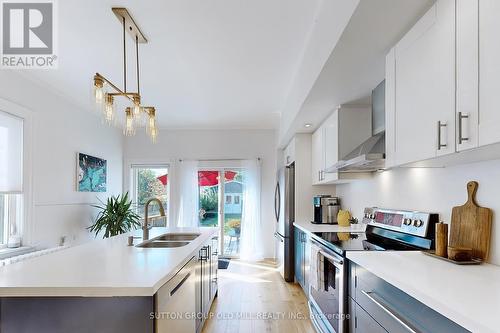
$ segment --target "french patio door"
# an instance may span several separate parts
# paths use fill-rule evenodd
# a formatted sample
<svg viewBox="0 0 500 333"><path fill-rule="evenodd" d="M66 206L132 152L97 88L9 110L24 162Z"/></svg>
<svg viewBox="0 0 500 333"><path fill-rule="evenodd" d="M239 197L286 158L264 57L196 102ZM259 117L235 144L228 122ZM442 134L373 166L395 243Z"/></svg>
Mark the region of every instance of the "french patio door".
<svg viewBox="0 0 500 333"><path fill-rule="evenodd" d="M219 242L220 256L227 257L238 257L240 250L241 223L243 208L243 179L242 174L243 170L238 168L203 168L198 171L199 205L199 226L211 226L219 228Z"/></svg>

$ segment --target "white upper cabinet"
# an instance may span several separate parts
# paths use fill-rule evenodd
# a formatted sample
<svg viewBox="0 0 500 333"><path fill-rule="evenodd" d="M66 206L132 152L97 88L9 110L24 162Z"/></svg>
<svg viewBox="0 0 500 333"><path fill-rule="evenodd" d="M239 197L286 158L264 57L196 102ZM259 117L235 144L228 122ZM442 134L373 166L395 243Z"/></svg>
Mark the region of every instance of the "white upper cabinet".
<svg viewBox="0 0 500 333"><path fill-rule="evenodd" d="M323 125L324 145L324 167L325 169L334 165L338 162L340 157L343 157L339 153L339 111L335 110L331 116L327 118ZM338 173L329 173L323 172L323 182L330 182L334 181L338 179Z"/></svg>
<svg viewBox="0 0 500 333"><path fill-rule="evenodd" d="M394 115L388 119L394 119L394 162L399 165L432 158L437 156L455 152L455 0L438 0L394 48L395 74Z"/></svg>
<svg viewBox="0 0 500 333"><path fill-rule="evenodd" d="M313 185L338 183L339 182L345 182L352 178L358 178L362 175L356 175L324 172L325 170L333 166L363 142L371 136L371 107L359 106L341 106L333 112L313 134L311 151L312 155L312 181Z"/></svg>
<svg viewBox="0 0 500 333"><path fill-rule="evenodd" d="M324 138L324 131L323 127L319 127L312 135L312 145L311 149L312 161L312 183L317 184L321 183L322 179L322 174L324 166L324 158L325 156L323 152Z"/></svg>
<svg viewBox="0 0 500 333"><path fill-rule="evenodd" d="M480 147L500 142L500 113L497 99L500 88L500 44L498 40L498 34L500 30L500 0L457 0L457 130L457 151L462 151L473 148Z"/></svg>
<svg viewBox="0 0 500 333"><path fill-rule="evenodd" d="M457 0L456 5L456 76L456 124L457 128L456 135L456 151L462 151L478 147L479 96L478 95L479 76L478 29L478 0Z"/></svg>
<svg viewBox="0 0 500 333"><path fill-rule="evenodd" d="M500 31L500 0L479 0L479 112L478 119L479 127L478 132L479 142L479 146L482 146L500 142L500 109L498 99L500 88L500 41L499 37Z"/></svg>
<svg viewBox="0 0 500 333"><path fill-rule="evenodd" d="M441 166L471 162L490 158L496 158L498 149L491 149L487 146L500 143L500 111L498 106L497 97L500 87L500 43L498 37L500 30L500 0L438 0L432 7L387 55L386 60L386 154L388 167L423 161L418 165ZM432 159L446 154L446 158ZM471 153L453 154L467 151Z"/></svg>

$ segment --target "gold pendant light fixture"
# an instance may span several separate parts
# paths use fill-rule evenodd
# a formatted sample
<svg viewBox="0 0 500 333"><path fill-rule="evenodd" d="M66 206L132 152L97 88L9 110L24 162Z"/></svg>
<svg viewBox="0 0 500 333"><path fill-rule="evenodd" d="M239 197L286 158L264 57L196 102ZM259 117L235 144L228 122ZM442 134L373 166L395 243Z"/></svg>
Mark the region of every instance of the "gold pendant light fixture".
<svg viewBox="0 0 500 333"><path fill-rule="evenodd" d="M124 135L129 136L135 135L136 128L146 124L146 131L153 143L156 142L158 131L156 123L156 111L154 107L150 106L143 106L141 103L139 65L139 43L147 43L147 40L142 33L126 8L112 8L112 10L119 20L123 28L123 89L119 88L109 80L99 73L94 74L93 85L93 94L96 105L102 112L104 121L110 125L117 123L116 106L115 99L121 97L131 106L125 108L125 114ZM130 35L135 42L136 62L137 92L132 92L127 91L127 69L126 46L126 31Z"/></svg>

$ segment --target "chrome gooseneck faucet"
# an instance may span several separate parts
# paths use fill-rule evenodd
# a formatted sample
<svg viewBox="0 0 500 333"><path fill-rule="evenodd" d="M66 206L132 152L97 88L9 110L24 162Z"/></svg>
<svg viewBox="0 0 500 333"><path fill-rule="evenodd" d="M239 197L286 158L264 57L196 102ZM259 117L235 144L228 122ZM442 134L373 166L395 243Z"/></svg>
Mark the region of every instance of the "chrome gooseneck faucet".
<svg viewBox="0 0 500 333"><path fill-rule="evenodd" d="M160 212L160 216L164 217L165 213L164 208L161 202L158 198L153 198L149 200L148 200L145 205L145 212L144 223L142 227L143 233L143 239L144 241L149 239L149 225L148 221L149 217L149 205L153 202L157 202L159 206Z"/></svg>

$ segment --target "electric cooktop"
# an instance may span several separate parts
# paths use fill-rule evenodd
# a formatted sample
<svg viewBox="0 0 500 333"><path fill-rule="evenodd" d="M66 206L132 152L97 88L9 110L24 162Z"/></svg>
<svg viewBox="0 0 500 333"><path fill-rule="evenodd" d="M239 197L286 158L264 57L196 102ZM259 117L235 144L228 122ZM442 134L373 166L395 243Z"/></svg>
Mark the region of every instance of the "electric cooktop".
<svg viewBox="0 0 500 333"><path fill-rule="evenodd" d="M434 247L434 225L438 222L439 218L437 214L432 214L413 211L401 211L373 208L366 208L364 214L363 223L367 224L366 232L362 233L356 232L351 233L343 232L317 232L312 234L312 237L337 253L344 256L346 251L383 251L387 250L402 251L410 251L429 250Z"/></svg>

